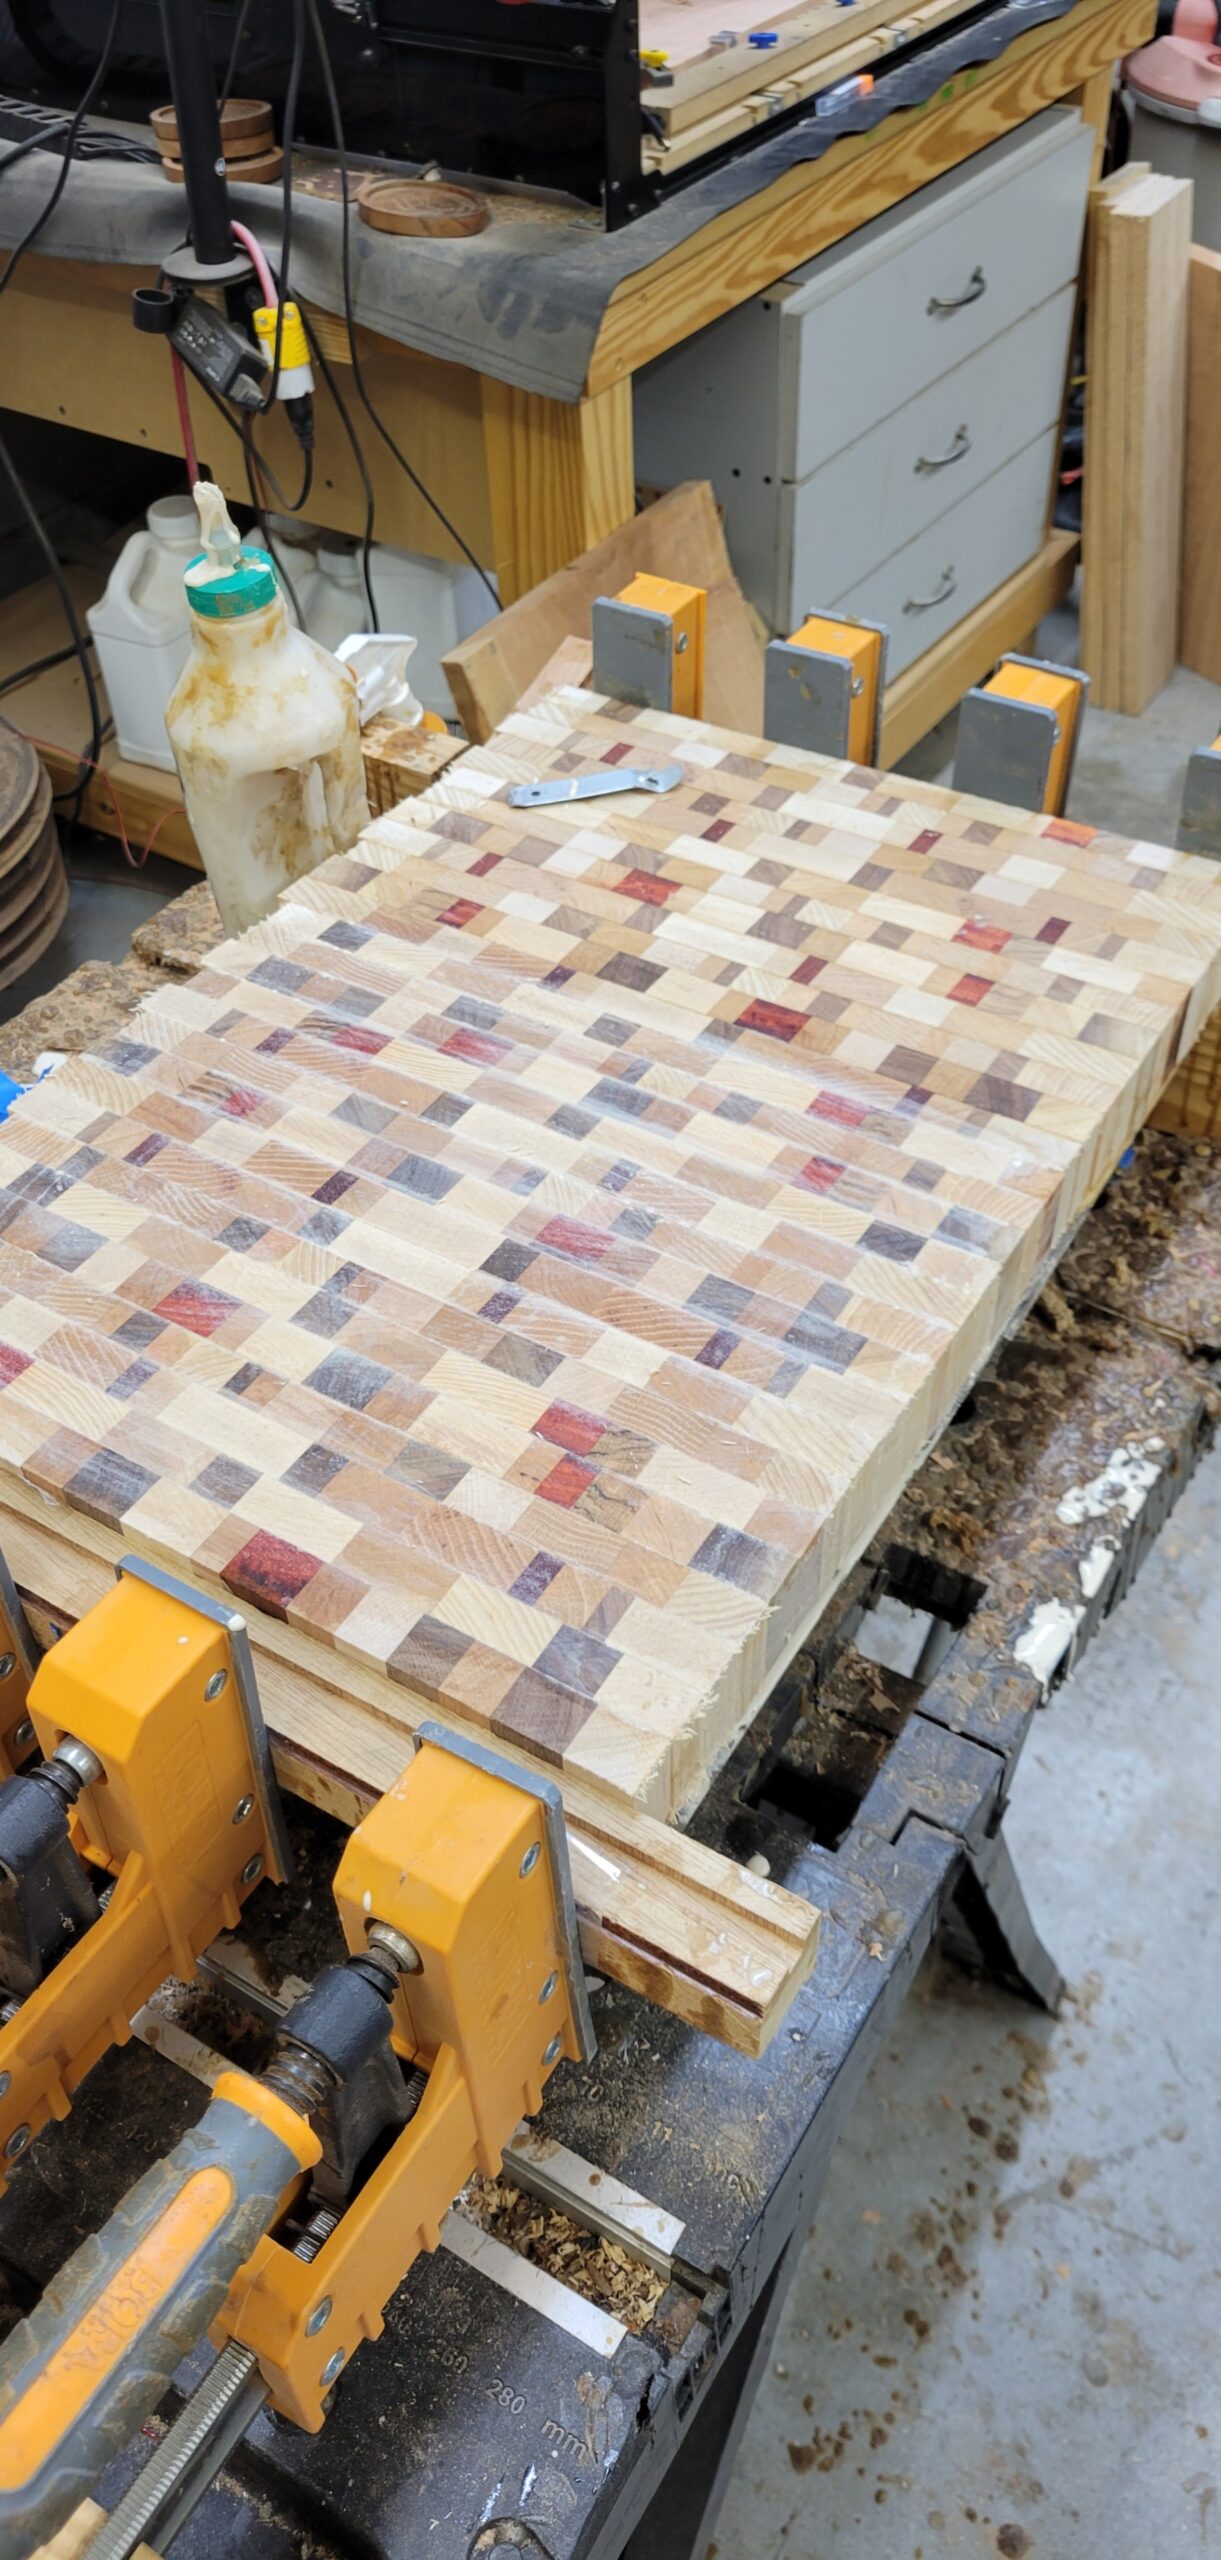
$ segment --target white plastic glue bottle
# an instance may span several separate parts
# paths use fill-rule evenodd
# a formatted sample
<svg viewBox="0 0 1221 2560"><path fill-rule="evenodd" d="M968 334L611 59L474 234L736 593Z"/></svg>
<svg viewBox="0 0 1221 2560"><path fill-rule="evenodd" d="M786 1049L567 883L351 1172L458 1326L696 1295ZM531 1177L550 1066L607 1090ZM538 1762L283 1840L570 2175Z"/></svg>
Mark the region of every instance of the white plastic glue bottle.
<svg viewBox="0 0 1221 2560"><path fill-rule="evenodd" d="M184 583L191 614L191 654L167 705L165 718L193 833L227 932L239 933L266 916L290 883L351 846L368 820L355 679L325 648L289 623L273 560L264 550L242 544L217 485L199 481L194 492L205 549L186 567Z"/></svg>

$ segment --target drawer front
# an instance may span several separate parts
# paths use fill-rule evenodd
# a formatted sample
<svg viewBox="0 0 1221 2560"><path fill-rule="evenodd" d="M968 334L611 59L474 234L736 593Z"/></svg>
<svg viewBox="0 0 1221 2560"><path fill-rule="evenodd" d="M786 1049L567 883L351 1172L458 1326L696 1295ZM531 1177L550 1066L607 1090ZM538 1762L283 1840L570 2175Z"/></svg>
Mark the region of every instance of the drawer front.
<svg viewBox="0 0 1221 2560"><path fill-rule="evenodd" d="M979 351L787 493L791 512L793 558L800 563L801 605L815 609L905 546L1060 419L1076 288L1070 285L994 344Z"/></svg>
<svg viewBox="0 0 1221 2560"><path fill-rule="evenodd" d="M889 633L887 676L894 679L1038 551L1044 539L1048 496L1059 429L1052 429L1004 466L914 540L830 601L836 610L884 623Z"/></svg>
<svg viewBox="0 0 1221 2560"><path fill-rule="evenodd" d="M785 299L782 316L782 404L781 467L787 479L800 480L983 346L995 341L1076 277L1093 149L1093 131L1068 118L1053 146L1018 164L983 191L964 171L960 205L951 187L940 201L937 220L886 217L885 253L849 257L835 270L832 289L810 300L802 291Z"/></svg>

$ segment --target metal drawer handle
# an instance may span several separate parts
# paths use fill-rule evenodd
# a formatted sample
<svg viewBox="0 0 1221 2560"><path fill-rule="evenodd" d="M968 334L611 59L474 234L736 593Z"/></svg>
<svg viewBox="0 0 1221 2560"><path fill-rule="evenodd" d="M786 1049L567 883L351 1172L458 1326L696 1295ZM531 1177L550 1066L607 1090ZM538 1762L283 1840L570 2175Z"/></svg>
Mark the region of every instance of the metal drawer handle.
<svg viewBox="0 0 1221 2560"><path fill-rule="evenodd" d="M971 449L971 438L966 423L958 427L948 448L939 456L919 456L913 467L916 472L932 473L954 463L965 456Z"/></svg>
<svg viewBox="0 0 1221 2560"><path fill-rule="evenodd" d="M922 611L943 604L956 590L958 583L955 568L951 565L947 565L934 592L922 597L913 597L906 599L903 608L905 612Z"/></svg>
<svg viewBox="0 0 1221 2560"><path fill-rule="evenodd" d="M982 266L975 266L967 290L955 297L945 298L932 296L927 305L927 312L929 316L950 312L969 304L979 299L987 289L987 282Z"/></svg>

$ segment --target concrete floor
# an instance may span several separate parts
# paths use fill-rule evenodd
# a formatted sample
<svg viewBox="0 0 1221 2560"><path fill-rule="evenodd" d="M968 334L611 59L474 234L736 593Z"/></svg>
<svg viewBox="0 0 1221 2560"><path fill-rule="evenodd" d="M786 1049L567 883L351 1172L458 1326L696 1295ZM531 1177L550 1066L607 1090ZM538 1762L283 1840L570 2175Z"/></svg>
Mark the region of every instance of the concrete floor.
<svg viewBox="0 0 1221 2560"><path fill-rule="evenodd" d="M1216 1667L1221 1644L1221 1452L1203 1466L1128 1599L1034 1730L1019 1770L1006 1830L1037 1921L1074 1989L1057 2023L930 1960L871 2078L832 2167L742 2447L714 2545L718 2560L932 2560L938 2554L979 2560L1157 2560L1221 2552L1221 2208L1218 2175L1221 2006L1217 1996L1221 1742Z"/></svg>
<svg viewBox="0 0 1221 2560"><path fill-rule="evenodd" d="M1221 1722L1216 1664L1221 1651L1221 1451L1202 1468L1128 1599L1035 1729L1019 1771L1006 1828L1037 1922L1074 1989L1057 2023L930 1960L874 2071L831 2170L736 2465L713 2547L718 2560L835 2560L1160 2560L1221 2552L1221 2003L1217 1989L1221 1880ZM1078 817L1172 842L1187 751L1217 729L1216 690L1182 669L1141 720L1089 712L1069 808ZM906 759L906 770L948 779L952 721ZM1077 620L1070 606L1042 627L1040 650L1072 663Z"/></svg>

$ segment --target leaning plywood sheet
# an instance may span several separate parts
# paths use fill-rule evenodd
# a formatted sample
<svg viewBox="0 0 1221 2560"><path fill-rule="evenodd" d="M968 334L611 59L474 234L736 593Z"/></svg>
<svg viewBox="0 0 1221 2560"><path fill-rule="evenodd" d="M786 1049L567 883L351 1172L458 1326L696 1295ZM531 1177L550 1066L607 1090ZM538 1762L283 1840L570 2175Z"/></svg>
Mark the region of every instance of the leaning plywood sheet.
<svg viewBox="0 0 1221 2560"><path fill-rule="evenodd" d="M113 1552L126 1541L221 1582L257 1615L260 1645L333 1694L328 1758L343 1757L343 1691L408 1729L430 1702L561 1769L566 1785L668 1816L691 1805L1221 996L1221 877L1210 863L569 692L553 695L296 891L279 915L152 1002L99 1060L72 1062L22 1102L0 1131L0 1499ZM684 781L669 794L515 811L511 780L678 757Z"/></svg>

